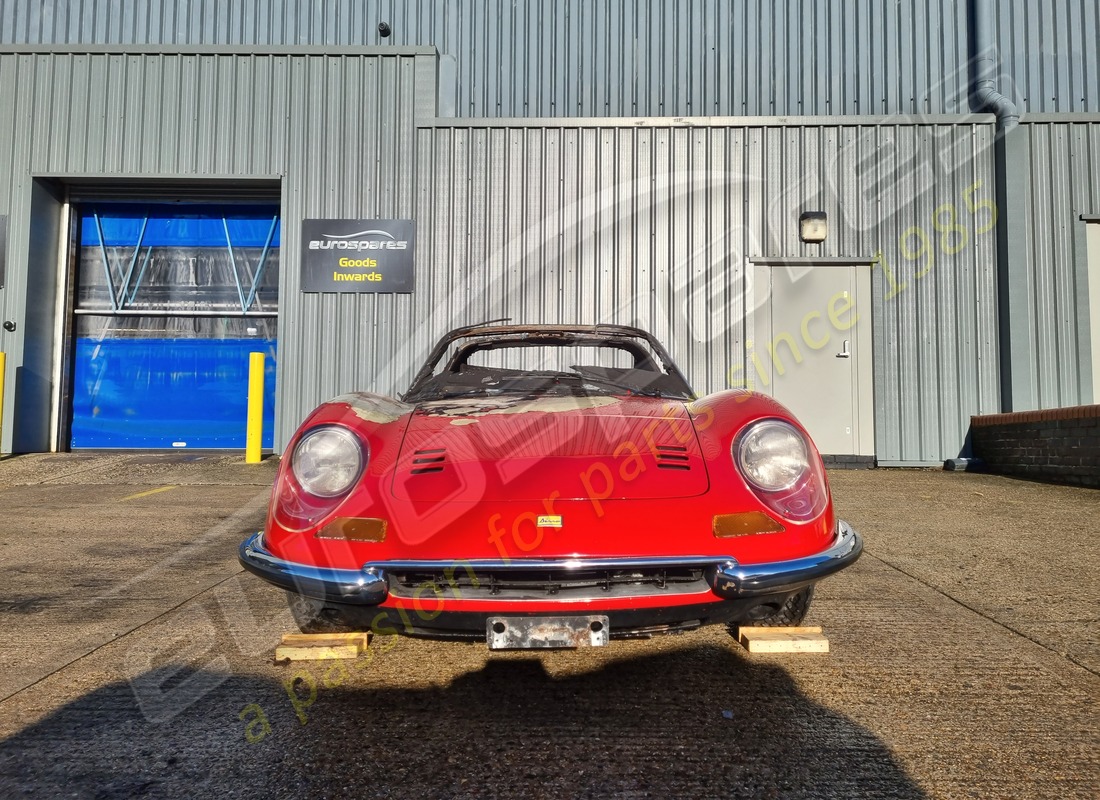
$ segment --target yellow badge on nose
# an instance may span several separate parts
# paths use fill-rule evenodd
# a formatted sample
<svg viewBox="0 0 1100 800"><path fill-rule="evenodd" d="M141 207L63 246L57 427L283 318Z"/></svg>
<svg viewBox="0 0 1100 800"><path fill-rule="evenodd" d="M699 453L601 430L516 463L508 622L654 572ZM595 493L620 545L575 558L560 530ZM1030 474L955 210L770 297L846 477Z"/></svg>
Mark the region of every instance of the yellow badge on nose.
<svg viewBox="0 0 1100 800"><path fill-rule="evenodd" d="M537 528L562 528L563 524L561 515L540 515L537 519Z"/></svg>

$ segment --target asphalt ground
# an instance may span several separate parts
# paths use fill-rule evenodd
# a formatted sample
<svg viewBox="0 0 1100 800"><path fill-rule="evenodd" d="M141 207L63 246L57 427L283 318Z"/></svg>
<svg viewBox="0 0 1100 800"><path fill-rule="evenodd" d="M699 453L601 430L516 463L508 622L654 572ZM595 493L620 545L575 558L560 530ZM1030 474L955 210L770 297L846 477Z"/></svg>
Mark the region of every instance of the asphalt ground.
<svg viewBox="0 0 1100 800"><path fill-rule="evenodd" d="M294 628L281 593L239 570L236 543L261 525L275 464L244 465L237 456L169 455L27 455L0 460L0 797L705 797L1093 798L1100 794L1100 625L1100 492L988 476L927 470L831 472L838 512L865 535L866 554L853 568L820 584L808 623L823 625L833 651L827 655L749 655L722 628L595 649L490 654L484 646L378 637L358 661L280 666L271 657L279 635Z"/></svg>

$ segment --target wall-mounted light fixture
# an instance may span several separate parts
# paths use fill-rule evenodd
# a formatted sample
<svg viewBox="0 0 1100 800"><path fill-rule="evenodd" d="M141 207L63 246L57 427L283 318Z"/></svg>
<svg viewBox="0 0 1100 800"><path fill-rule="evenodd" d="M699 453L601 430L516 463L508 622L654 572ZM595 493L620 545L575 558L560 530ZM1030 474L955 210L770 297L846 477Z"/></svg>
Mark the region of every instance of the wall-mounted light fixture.
<svg viewBox="0 0 1100 800"><path fill-rule="evenodd" d="M800 236L802 241L808 243L822 243L827 237L828 233L827 214L822 211L811 211L802 213L799 218L800 226Z"/></svg>

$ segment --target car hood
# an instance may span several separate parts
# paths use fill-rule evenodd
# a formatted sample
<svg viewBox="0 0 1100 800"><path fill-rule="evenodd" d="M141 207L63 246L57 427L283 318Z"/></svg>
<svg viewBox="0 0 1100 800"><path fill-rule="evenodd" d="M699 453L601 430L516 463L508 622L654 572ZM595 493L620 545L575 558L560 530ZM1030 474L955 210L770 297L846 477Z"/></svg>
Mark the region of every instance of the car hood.
<svg viewBox="0 0 1100 800"><path fill-rule="evenodd" d="M572 396L543 396L438 400L419 404L412 414L394 470L392 492L399 500L472 502L500 500L581 499L669 498L693 496L707 492L708 478L692 422L682 401L646 397Z"/></svg>

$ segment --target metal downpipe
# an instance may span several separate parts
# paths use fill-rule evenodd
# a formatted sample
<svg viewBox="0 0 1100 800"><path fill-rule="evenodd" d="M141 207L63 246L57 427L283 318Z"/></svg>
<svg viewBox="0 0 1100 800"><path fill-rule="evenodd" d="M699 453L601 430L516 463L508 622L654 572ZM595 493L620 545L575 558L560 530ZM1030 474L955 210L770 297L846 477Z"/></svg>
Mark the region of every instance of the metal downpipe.
<svg viewBox="0 0 1100 800"><path fill-rule="evenodd" d="M972 0L971 26L972 60L973 69L972 80L972 98L977 107L975 111L990 111L996 115L1000 127L1007 132L1019 125L1020 113L1014 102L996 88L997 62L995 58L993 0Z"/></svg>

